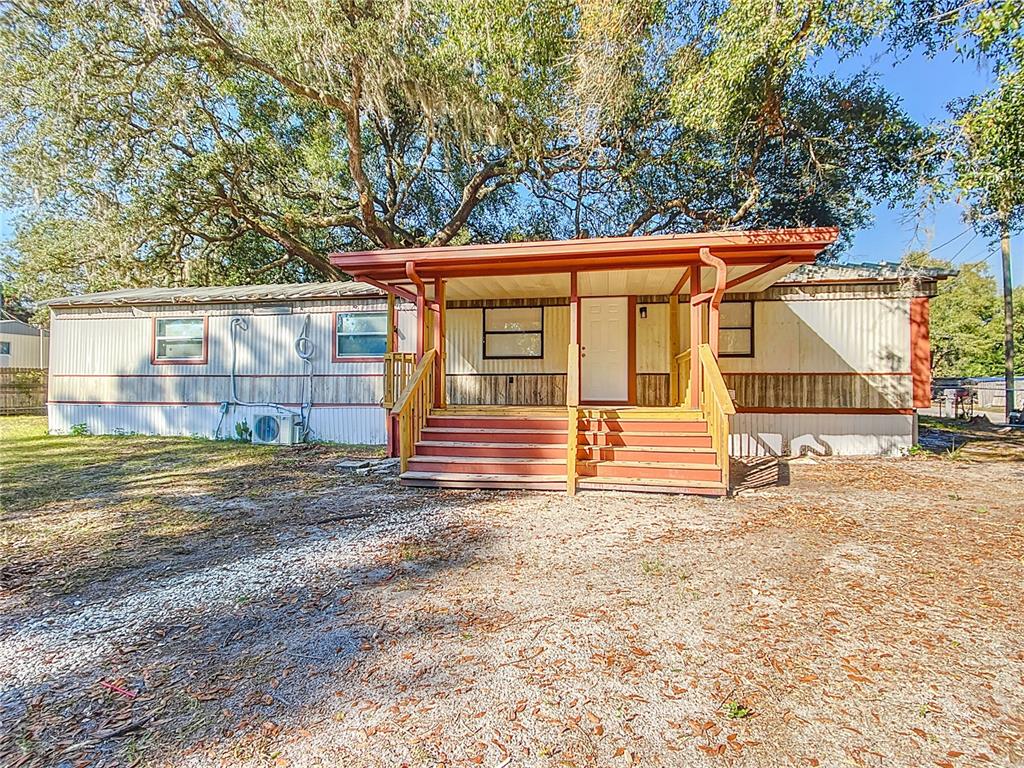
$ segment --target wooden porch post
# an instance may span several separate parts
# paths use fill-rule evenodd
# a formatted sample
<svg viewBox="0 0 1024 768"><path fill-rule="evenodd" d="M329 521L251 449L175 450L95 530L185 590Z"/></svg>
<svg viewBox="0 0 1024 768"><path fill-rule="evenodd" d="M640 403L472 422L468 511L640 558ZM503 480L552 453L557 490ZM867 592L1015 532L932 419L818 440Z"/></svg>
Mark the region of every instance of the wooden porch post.
<svg viewBox="0 0 1024 768"><path fill-rule="evenodd" d="M415 263L407 260L405 267L407 277L412 281L416 288L417 335L416 342L416 358L417 364L422 359L426 351L428 327L426 290L426 286L416 271Z"/></svg>
<svg viewBox="0 0 1024 768"><path fill-rule="evenodd" d="M566 402L569 406L578 406L580 402L580 379L579 375L580 363L580 349L579 340L580 318L578 288L578 277L576 272L571 272L570 277L570 306L569 329L569 347L568 351L569 373L567 377ZM572 375L574 370L576 376Z"/></svg>
<svg viewBox="0 0 1024 768"><path fill-rule="evenodd" d="M689 402L692 409L700 408L700 391L701 385L699 348L702 341L703 325L701 307L697 300L702 288L702 270L699 264L692 268L690 286L690 383Z"/></svg>
<svg viewBox="0 0 1024 768"><path fill-rule="evenodd" d="M679 387L679 372L676 358L680 353L679 312L679 297L677 293L673 293L669 298L668 313L668 347L670 383L669 404L674 407L681 403Z"/></svg>
<svg viewBox="0 0 1024 768"><path fill-rule="evenodd" d="M446 408L446 314L445 283L443 279L436 278L434 284L435 299L437 312L434 325L435 374L434 389L434 401L435 407L442 409Z"/></svg>
<svg viewBox="0 0 1024 768"><path fill-rule="evenodd" d="M577 478L578 438L580 391L580 355L579 332L580 317L579 312L578 277L576 272L570 272L570 302L569 335L566 384L567 427L566 468L566 490L569 495L576 494Z"/></svg>
<svg viewBox="0 0 1024 768"><path fill-rule="evenodd" d="M385 378L385 405L387 409L385 415L387 455L392 457L397 455L397 448L395 438L395 419L390 411L397 393L393 391L395 379L395 362L393 355L396 350L397 332L396 303L393 293L387 293L386 349L384 374Z"/></svg>
<svg viewBox="0 0 1024 768"><path fill-rule="evenodd" d="M719 353L720 317L719 305L711 301L709 305L708 334L708 343L713 355L717 358Z"/></svg>
<svg viewBox="0 0 1024 768"><path fill-rule="evenodd" d="M395 296L390 293L387 296L387 326L386 353L390 355L396 351L397 345L397 329L396 306Z"/></svg>

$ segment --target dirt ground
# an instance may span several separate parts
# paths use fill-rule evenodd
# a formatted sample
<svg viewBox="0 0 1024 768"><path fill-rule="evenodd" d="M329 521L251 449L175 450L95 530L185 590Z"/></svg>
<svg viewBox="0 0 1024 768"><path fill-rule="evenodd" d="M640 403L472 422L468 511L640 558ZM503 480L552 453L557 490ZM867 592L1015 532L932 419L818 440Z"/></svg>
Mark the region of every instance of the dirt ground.
<svg viewBox="0 0 1024 768"><path fill-rule="evenodd" d="M3 512L0 521L0 765L7 766L921 766L1024 765L1024 439L985 428L941 425L922 434L922 448L901 459L819 459L753 463L738 496L723 500L652 495L410 491L399 488L392 473L337 468L349 450L320 446L274 449L187 440L44 436L39 419L0 419Z"/></svg>

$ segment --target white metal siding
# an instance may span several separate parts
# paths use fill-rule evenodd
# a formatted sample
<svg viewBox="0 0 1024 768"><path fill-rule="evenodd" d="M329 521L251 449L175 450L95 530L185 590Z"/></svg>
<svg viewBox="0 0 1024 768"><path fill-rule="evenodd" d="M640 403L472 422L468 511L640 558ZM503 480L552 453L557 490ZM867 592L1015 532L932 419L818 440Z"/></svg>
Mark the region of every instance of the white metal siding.
<svg viewBox="0 0 1024 768"><path fill-rule="evenodd" d="M48 407L49 429L53 434L68 434L74 425L85 424L91 434L133 434L214 438L220 422L220 437L235 437L235 424L244 421L251 427L255 414L274 412L266 408L240 406L230 410L221 423L219 405L115 405L50 403ZM383 411L377 407L323 407L313 406L310 418L313 438L338 443L379 445L385 443L385 427Z"/></svg>
<svg viewBox="0 0 1024 768"><path fill-rule="evenodd" d="M52 353L51 374L229 374L231 365L231 319L241 316L248 324L248 330L236 329L238 373L303 374L303 364L296 354L294 345L302 329L307 313L299 311L292 314L278 315L241 314L231 315L208 315L208 363L204 365L155 365L151 364L153 316L72 317L56 314L52 324ZM335 330L333 314L337 311L379 311L385 308L382 303L365 301L331 306L310 313L309 337L315 346L313 362L318 372L374 372L380 370L380 363L332 363ZM162 317L204 316L204 311L183 311L178 314L161 313Z"/></svg>
<svg viewBox="0 0 1024 768"><path fill-rule="evenodd" d="M895 455L909 450L914 440L913 415L893 414L775 414L741 413L730 418L730 455L737 456L856 455Z"/></svg>
<svg viewBox="0 0 1024 768"><path fill-rule="evenodd" d="M309 316L308 338L314 343L311 425L315 438L339 442L384 443L384 413L378 406L383 395L381 361L333 361L336 311L383 311L386 301L376 298L300 303L289 313L269 315L267 306L216 306L61 310L54 313L52 324L52 362L49 386L51 429L60 433L76 423L87 423L95 434L123 431L145 434L213 435L220 416L219 403L231 401L232 318L243 317L249 328L235 330L237 399L244 401L278 403L295 409L309 398L306 370L294 346ZM153 317L208 316L207 363L199 365L155 365L151 362ZM225 418L225 435L234 435L234 422L252 415L246 406L233 405ZM410 313L403 308L399 322L410 345Z"/></svg>
<svg viewBox="0 0 1024 768"><path fill-rule="evenodd" d="M722 371L821 372L850 372L897 373L910 371L910 301L905 298L875 298L754 302L755 358L722 358Z"/></svg>
<svg viewBox="0 0 1024 768"><path fill-rule="evenodd" d="M862 373L905 373L910 371L910 338L909 299L901 297L886 298L754 301L755 356L751 358L723 357L720 362L723 372ZM667 349L667 304L649 304L637 306L637 372L642 373L667 373L669 369ZM680 350L689 349L689 307L684 301L679 309ZM648 318L640 319L640 306L646 306Z"/></svg>

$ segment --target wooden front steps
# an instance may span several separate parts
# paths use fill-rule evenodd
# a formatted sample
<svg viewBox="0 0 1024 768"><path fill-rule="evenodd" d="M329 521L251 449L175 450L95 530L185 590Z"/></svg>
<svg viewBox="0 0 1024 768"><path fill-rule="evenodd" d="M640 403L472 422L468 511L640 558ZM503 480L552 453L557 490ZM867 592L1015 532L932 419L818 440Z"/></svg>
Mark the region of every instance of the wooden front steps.
<svg viewBox="0 0 1024 768"><path fill-rule="evenodd" d="M432 411L401 482L407 486L469 488L510 488L530 490L566 490L567 422L564 409L480 408ZM713 495L724 495L726 490L705 421L699 411L646 408L582 408L578 416L577 488Z"/></svg>
<svg viewBox="0 0 1024 768"><path fill-rule="evenodd" d="M567 422L565 409L543 410L510 409L512 414L500 408L480 409L455 409L431 412L406 472L400 478L403 485L421 487L516 489L564 491L566 487Z"/></svg>
<svg viewBox="0 0 1024 768"><path fill-rule="evenodd" d="M677 409L629 409L585 408L580 411L579 451L577 468L579 489L623 490L666 493L694 493L706 495L724 495L726 490L707 426L700 411Z"/></svg>

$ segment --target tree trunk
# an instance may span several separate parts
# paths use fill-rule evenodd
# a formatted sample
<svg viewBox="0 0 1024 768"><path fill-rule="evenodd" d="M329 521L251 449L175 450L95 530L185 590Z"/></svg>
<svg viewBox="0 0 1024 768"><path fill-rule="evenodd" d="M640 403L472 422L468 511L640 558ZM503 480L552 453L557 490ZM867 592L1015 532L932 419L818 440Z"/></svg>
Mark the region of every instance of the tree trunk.
<svg viewBox="0 0 1024 768"><path fill-rule="evenodd" d="M1012 290L1010 240L1010 235L1007 217L1003 216L1001 224L1001 245L1004 311L1005 384L1006 389L1005 412L1007 422L1009 422L1010 412L1015 409L1014 376L1013 297Z"/></svg>

